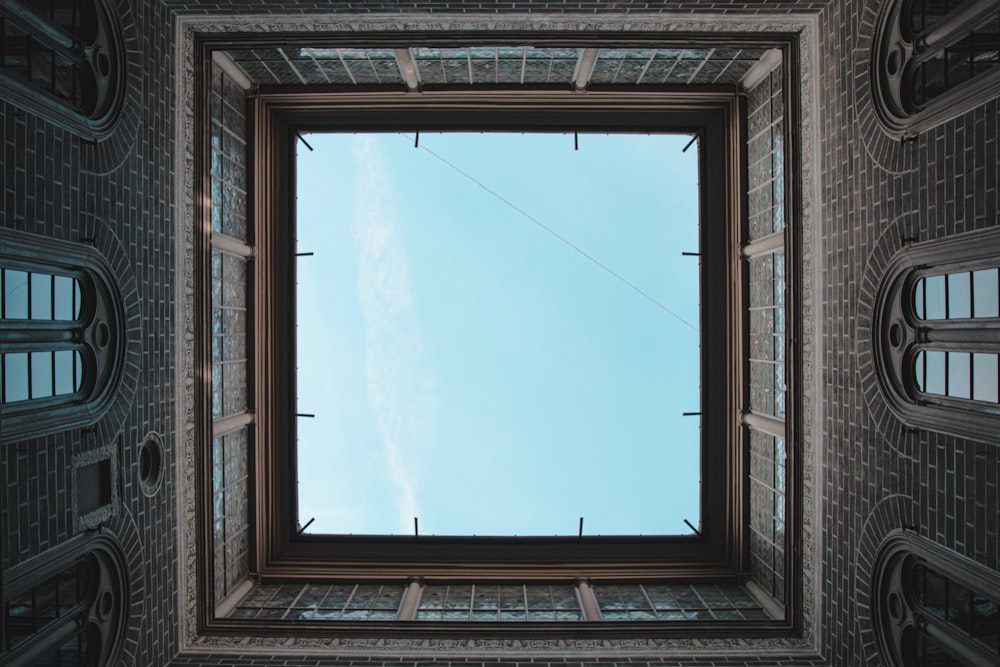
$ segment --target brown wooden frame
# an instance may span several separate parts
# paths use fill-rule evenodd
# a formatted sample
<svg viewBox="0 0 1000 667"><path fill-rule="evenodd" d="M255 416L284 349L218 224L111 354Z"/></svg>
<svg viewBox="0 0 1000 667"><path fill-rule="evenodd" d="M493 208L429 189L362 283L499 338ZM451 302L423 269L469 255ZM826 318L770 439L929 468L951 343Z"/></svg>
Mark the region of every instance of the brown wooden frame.
<svg viewBox="0 0 1000 667"><path fill-rule="evenodd" d="M250 341L251 477L251 577L258 581L360 581L364 580L539 581L579 578L609 581L744 581L748 578L749 458L741 412L747 402L745 332L747 286L739 248L746 230L745 109L737 87L592 88L585 93L562 90L500 87L462 91L425 89L421 93L324 86L255 89L250 106L251 242L255 247ZM702 270L703 331L718 332L718 345L703 344L703 439L702 532L701 536L591 537L377 537L296 535L294 515L294 407L293 300L287 298L294 281L288 223L293 220L294 133L313 130L383 131L414 130L689 132L700 136L702 153L699 178L702 184L702 258L713 270ZM788 390L787 442L789 455L787 605L783 622L743 622L555 624L459 627L452 623L405 623L406 633L446 632L458 636L595 633L608 636L784 636L800 627L799 553L796 463L798 298L796 207L798 196L796 104L786 104L789 219L786 245L789 269ZM780 34L723 36L673 34L609 35L587 34L586 46L755 45L785 49L787 81L794 81L798 68L793 36ZM365 35L365 45L516 43L580 46L578 35ZM255 34L253 46L329 43L357 45L358 36ZM248 42L238 36L208 35L198 39L200 70L206 82L212 49L245 48ZM202 628L255 628L266 634L288 632L265 625L214 618L211 603L202 606ZM397 623L338 623L339 633L378 636ZM201 567L201 599L211 601L211 557ZM198 101L198 144L204 146L207 103ZM323 634L325 624L296 622L296 633ZM198 542L211 545L211 519L202 517ZM202 498L210 498L210 475L200 476ZM207 225L201 225L197 243L207 247ZM207 193L203 166L195 188ZM786 97L797 103L795 86L786 86ZM207 288L200 289L202 303L207 304ZM201 418L211 434L209 414ZM206 307L197 313L208 322Z"/></svg>

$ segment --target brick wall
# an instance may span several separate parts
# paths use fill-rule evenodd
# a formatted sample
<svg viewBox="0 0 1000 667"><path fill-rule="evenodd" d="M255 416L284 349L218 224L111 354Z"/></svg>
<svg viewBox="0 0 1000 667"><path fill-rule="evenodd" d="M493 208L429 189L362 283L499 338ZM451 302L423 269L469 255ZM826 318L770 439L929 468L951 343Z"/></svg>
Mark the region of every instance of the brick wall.
<svg viewBox="0 0 1000 667"><path fill-rule="evenodd" d="M904 143L890 140L877 126L867 80L868 55L878 3L874 0L850 0L833 4L823 16L822 73L823 121L822 241L824 253L822 390L824 403L822 462L825 478L822 526L824 653L833 665L877 664L867 605L869 567L877 545L888 531L909 524L926 537L994 570L1000 570L998 480L1000 476L1000 435L993 444L975 443L924 431L909 433L885 409L863 361L873 334L867 330L874 295L865 288L866 277L881 275L887 257L902 247L903 236L916 236L922 241L998 224L1000 106L997 99Z"/></svg>
<svg viewBox="0 0 1000 667"><path fill-rule="evenodd" d="M121 510L102 527L119 538L129 559L132 590L130 626L122 663L153 666L165 664L176 652L176 535L174 482L173 379L174 256L173 215L173 121L171 35L166 10L158 3L121 0L118 4L128 55L126 100L122 116L112 135L94 145L0 99L0 139L3 168L2 226L70 241L93 238L93 245L111 263L125 303L128 344L122 410L113 409L91 430L73 430L45 438L2 444L0 463L3 495L0 499L0 562L4 571L66 541L75 534L72 518L72 463L74 456L110 445L119 449ZM148 498L140 489L138 471L139 444L150 431L163 435L167 473L158 494Z"/></svg>

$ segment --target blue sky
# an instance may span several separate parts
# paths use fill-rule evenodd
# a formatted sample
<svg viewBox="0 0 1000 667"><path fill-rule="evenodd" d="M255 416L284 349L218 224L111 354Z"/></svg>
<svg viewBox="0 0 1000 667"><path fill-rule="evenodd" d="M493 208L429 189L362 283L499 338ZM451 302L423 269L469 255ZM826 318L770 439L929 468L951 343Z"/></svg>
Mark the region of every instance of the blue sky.
<svg viewBox="0 0 1000 667"><path fill-rule="evenodd" d="M581 135L575 151L573 135L471 134L421 134L418 149L411 134L305 134L313 152L298 143L298 251L315 253L298 259L298 411L317 415L299 420L299 519L312 533L413 534L413 517L419 517L421 534L498 535L575 535L582 515L585 534L685 534L683 519L698 523L698 418L680 415L698 409L698 334L687 323L698 326L697 258L680 255L697 249L697 150L683 151L688 135ZM647 299L608 270L648 294Z"/></svg>

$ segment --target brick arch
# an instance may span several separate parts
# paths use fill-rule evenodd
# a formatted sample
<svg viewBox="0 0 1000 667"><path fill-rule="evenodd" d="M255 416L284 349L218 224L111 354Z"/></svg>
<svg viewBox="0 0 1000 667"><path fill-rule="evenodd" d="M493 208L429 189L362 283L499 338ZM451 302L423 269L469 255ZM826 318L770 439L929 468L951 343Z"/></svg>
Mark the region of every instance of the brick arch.
<svg viewBox="0 0 1000 667"><path fill-rule="evenodd" d="M129 599L123 602L128 605L126 625L126 633L119 658L115 666L129 666L137 664L138 651L144 637L149 637L154 630L148 627L143 627L146 617L145 611L146 589L145 565L146 561L142 542L136 522L131 512L124 508L101 529L110 533L117 541L123 553L127 567L127 577L129 584Z"/></svg>
<svg viewBox="0 0 1000 667"><path fill-rule="evenodd" d="M879 9L886 0L863 0L859 9L859 30L855 33L853 46L851 51L854 55L853 88L848 88L854 95L852 106L862 147L873 162L889 173L898 174L911 172L916 166L919 153L917 142L912 141L902 142L889 135L878 119L872 92L871 57Z"/></svg>
<svg viewBox="0 0 1000 667"><path fill-rule="evenodd" d="M875 667L882 664L877 645L872 618L871 580L879 548L885 537L892 532L915 524L913 499L903 495L891 495L882 499L873 507L865 521L858 542L856 562L854 569L855 601L855 624L859 645L858 665L868 665Z"/></svg>
<svg viewBox="0 0 1000 667"><path fill-rule="evenodd" d="M92 240L95 248L105 260L118 290L124 314L122 325L124 330L120 333L124 339L124 357L121 361L122 373L116 393L106 413L96 424L98 439L103 442L113 442L131 409L136 393L142 362L142 340L140 304L140 296L132 262L123 244L115 232L113 226L95 216L87 216L82 223L81 236Z"/></svg>
<svg viewBox="0 0 1000 667"><path fill-rule="evenodd" d="M901 443L905 443L904 426L891 411L880 388L876 373L873 344L876 334L873 330L875 300L885 271L895 253L905 246L908 239L914 235L913 230L921 228L914 214L907 214L889 224L871 249L858 292L856 337L854 343L859 383L867 409L867 415L877 434L892 448L900 452Z"/></svg>
<svg viewBox="0 0 1000 667"><path fill-rule="evenodd" d="M146 11L143 3L136 3L136 8L127 0L112 0L108 4L115 13L121 33L124 55L124 91L120 110L109 135L96 142L84 141L81 147L81 172L93 175L107 174L119 168L132 153L140 124L140 117L143 107L143 64L136 60L136 55L141 52L136 13Z"/></svg>

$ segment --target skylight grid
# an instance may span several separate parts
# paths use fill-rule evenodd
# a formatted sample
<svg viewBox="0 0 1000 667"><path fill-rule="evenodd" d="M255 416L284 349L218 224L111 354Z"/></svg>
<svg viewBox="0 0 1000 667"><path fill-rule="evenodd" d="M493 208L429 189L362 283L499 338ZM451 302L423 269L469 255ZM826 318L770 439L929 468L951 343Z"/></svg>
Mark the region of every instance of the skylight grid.
<svg viewBox="0 0 1000 667"><path fill-rule="evenodd" d="M739 586L671 584L596 584L592 587L600 609L602 621L650 621L737 620L766 619L768 614Z"/></svg>
<svg viewBox="0 0 1000 667"><path fill-rule="evenodd" d="M569 85L585 47L539 47L524 45L486 45L460 47L410 46L409 50L416 64L420 84L432 86L462 85ZM234 50L227 53L253 81L261 84L302 85L328 84L402 87L404 83L393 49L376 47L333 48L315 46L298 48ZM599 48L591 84L637 86L662 85L735 85L761 56L765 49L701 48Z"/></svg>
<svg viewBox="0 0 1000 667"><path fill-rule="evenodd" d="M555 585L494 585L486 584L450 585L430 584L423 589L415 620L466 621L575 621L584 619L574 588L571 584Z"/></svg>

